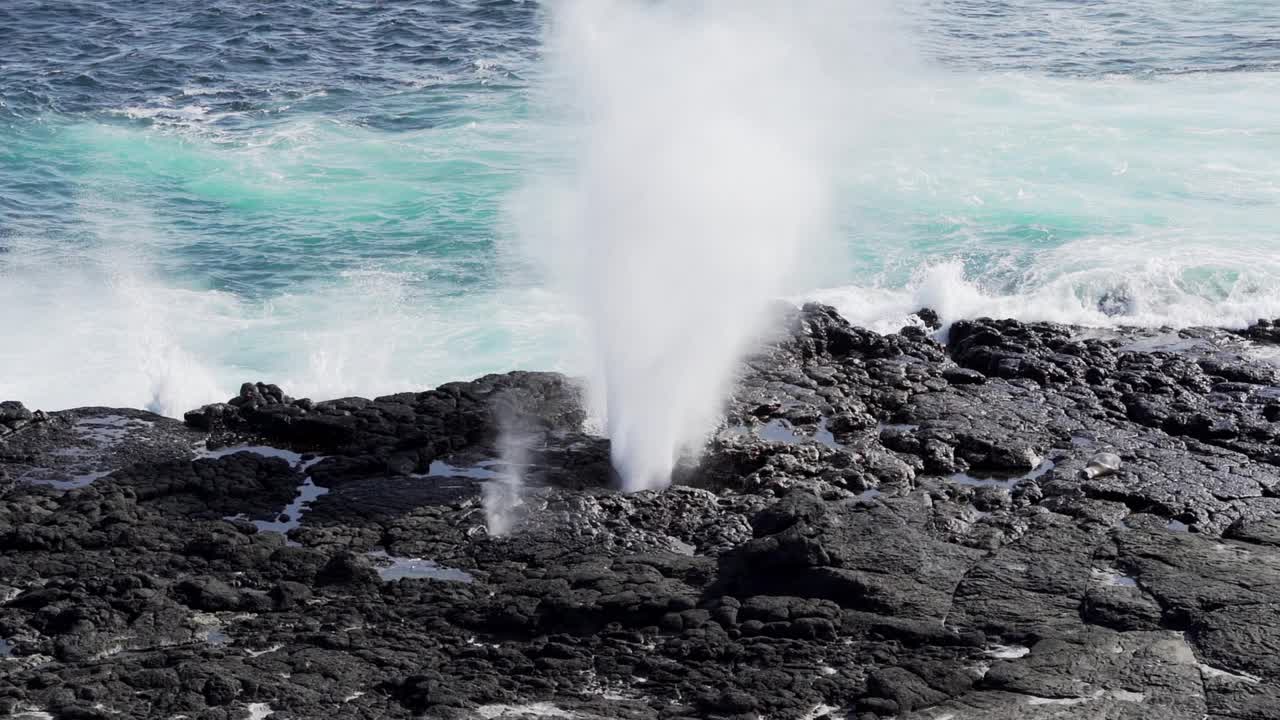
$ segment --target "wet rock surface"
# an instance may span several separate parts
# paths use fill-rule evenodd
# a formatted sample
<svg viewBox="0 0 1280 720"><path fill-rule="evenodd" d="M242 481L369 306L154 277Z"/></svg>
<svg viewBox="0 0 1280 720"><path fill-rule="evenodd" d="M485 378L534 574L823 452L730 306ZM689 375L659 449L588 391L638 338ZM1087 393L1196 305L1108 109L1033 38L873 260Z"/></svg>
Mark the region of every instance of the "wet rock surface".
<svg viewBox="0 0 1280 720"><path fill-rule="evenodd" d="M1090 331L1056 325L980 320L952 324L946 348L931 339L936 313L888 337L850 326L827 307L791 311L784 339L745 362L720 426L700 459L682 464L672 490L623 495L613 491L607 441L584 431L585 414L575 384L553 373L515 373L375 399L295 400L273 385L247 384L233 401L192 411L182 423L138 411L96 408L41 414L7 402L0 409L0 716L208 718L888 718L911 720L1033 718L1280 719L1280 389L1274 368L1253 354L1271 335L1217 331ZM490 536L482 503L488 487L518 469L528 485L511 534Z"/></svg>

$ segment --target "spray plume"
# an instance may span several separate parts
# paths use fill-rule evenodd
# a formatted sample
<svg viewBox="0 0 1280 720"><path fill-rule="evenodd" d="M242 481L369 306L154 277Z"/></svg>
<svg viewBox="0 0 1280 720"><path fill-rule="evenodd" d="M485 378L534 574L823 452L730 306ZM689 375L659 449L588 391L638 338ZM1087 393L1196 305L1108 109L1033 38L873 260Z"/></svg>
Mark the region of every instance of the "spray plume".
<svg viewBox="0 0 1280 720"><path fill-rule="evenodd" d="M634 0L568 0L551 4L547 40L547 100L567 115L573 165L568 178L537 178L514 203L518 233L536 259L546 265L586 318L595 369L593 393L612 443L612 460L626 491L666 486L680 454L696 447L713 424L739 358L760 335L769 302L787 291L799 258L828 231L829 159L846 129L854 69L873 24L866 5L836 1L705 0L693 3Z"/></svg>
<svg viewBox="0 0 1280 720"><path fill-rule="evenodd" d="M518 524L520 511L523 505L523 473L528 461L529 438L512 430L508 424L502 423L498 446L503 465L500 477L484 483L482 487L482 505L485 513L488 535L495 537L503 537L511 534Z"/></svg>

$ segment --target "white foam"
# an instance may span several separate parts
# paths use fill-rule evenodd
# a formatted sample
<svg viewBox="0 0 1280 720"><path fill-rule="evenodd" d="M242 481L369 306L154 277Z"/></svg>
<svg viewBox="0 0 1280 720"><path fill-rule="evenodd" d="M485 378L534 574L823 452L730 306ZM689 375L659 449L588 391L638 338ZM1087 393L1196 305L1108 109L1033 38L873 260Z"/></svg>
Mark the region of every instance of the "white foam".
<svg viewBox="0 0 1280 720"><path fill-rule="evenodd" d="M1251 268L1241 272L1255 276L1238 280L1238 289L1223 295L1186 290L1183 274L1196 272L1198 267L1189 257L1193 250L1135 249L1134 253L1177 254L1144 261L1145 266L1123 273L1137 303L1134 313L1110 316L1098 309L1099 299L1116 285L1118 268L1129 265L1126 261L1097 258L1095 268L1039 282L1027 282L1015 293L986 289L957 262L939 262L921 270L905 288L847 286L809 292L792 298L797 301L814 300L834 305L850 322L883 332L892 332L912 322L909 315L923 306L938 310L947 325L956 320L983 316L1031 321L1050 321L1097 327L1134 326L1191 326L1244 327L1260 317L1280 317L1280 263L1273 267L1242 259ZM1073 247L1060 252L1088 252L1087 248ZM1046 266L1059 261L1045 259Z"/></svg>
<svg viewBox="0 0 1280 720"><path fill-rule="evenodd" d="M195 86L187 86L181 89L182 95L191 97L196 96L212 95L232 92L224 88Z"/></svg>
<svg viewBox="0 0 1280 720"><path fill-rule="evenodd" d="M220 290L191 287L156 262L173 243L202 242L200 238L174 237L178 230L112 193L109 204L90 186L81 201L82 224L97 235L88 248L52 248L41 238L7 237L4 263L0 265L0 324L7 328L5 348L0 348L0 397L21 399L31 407L53 410L90 405L144 408L173 418L205 403L226 401L246 379L277 382L295 397L326 398L399 392L516 368L579 371L566 361L577 358L579 322L566 311L564 300L539 288L478 289L461 296L424 279L442 262L426 255L411 269L346 270L292 286L290 292L258 300ZM250 157L215 155L196 138L170 146L164 138L143 138L138 130L89 126L67 131L89 147L146 146L153 154L241 167L242 173L228 173L227 182L257 182ZM242 154L263 153L271 163L286 155L322 155L349 141L329 134L316 141L320 149L277 147L283 140ZM371 136L351 141L363 148L382 140ZM351 198L350 212L358 212L361 198Z"/></svg>
<svg viewBox="0 0 1280 720"><path fill-rule="evenodd" d="M55 409L93 405L144 408L174 416L203 402L229 398L230 394L218 389L205 365L195 359L205 347L224 339L227 328L221 321L236 313L237 302L227 294L165 287L148 277L148 263L136 257L138 250L111 241L76 258L50 257L35 247L18 244L0 270L0 322L6 329L9 346L0 356L0 397L20 397L36 407ZM93 208L84 210L86 224L105 238L137 237L149 223L144 212L133 218Z"/></svg>
<svg viewBox="0 0 1280 720"><path fill-rule="evenodd" d="M269 704L265 703L250 703L247 708L249 712L248 720L262 720L274 714Z"/></svg>
<svg viewBox="0 0 1280 720"><path fill-rule="evenodd" d="M885 330L897 330L912 311L925 304L941 311L945 321L984 315L1096 325L1241 325L1280 312L1280 262L1275 234L1280 169L1267 161L1268 138L1256 132L1279 110L1280 73L1188 74L1154 81L1132 77L1047 77L1034 73L924 74L881 100L895 114L846 161L847 222L861 241L844 263L832 263L822 292L801 294L833 303L855 322ZM1129 295L1115 318L1100 312L1097 301L1116 289Z"/></svg>
<svg viewBox="0 0 1280 720"><path fill-rule="evenodd" d="M158 119L181 120L192 120L204 118L209 112L208 108L200 105L190 105L179 107L154 107L130 106L112 112L133 119Z"/></svg>

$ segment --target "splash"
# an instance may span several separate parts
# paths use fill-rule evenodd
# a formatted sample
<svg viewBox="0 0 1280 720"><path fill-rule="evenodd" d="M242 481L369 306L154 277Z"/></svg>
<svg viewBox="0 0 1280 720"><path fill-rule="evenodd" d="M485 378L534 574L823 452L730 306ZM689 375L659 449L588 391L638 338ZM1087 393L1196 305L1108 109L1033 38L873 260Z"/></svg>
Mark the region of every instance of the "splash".
<svg viewBox="0 0 1280 720"><path fill-rule="evenodd" d="M0 352L0 396L27 398L33 405L50 410L94 404L138 407L175 417L198 404L228 397L202 359L210 343L201 334L217 332L233 324L238 304L230 294L168 287L156 282L144 252L130 246L132 239L150 234L155 223L143 213L106 212L90 206L80 211L101 242L72 258L52 256L33 242L10 245L0 266L0 326L6 328L6 346Z"/></svg>
<svg viewBox="0 0 1280 720"><path fill-rule="evenodd" d="M500 458L500 472L482 485L482 501L488 534L493 537L509 536L519 524L524 503L524 475L529 466L530 452L538 440L539 431L519 409L521 400L509 391L504 391L492 398L490 409L492 419L498 430L496 449Z"/></svg>
<svg viewBox="0 0 1280 720"><path fill-rule="evenodd" d="M1212 244L1183 239L1175 252L1169 244L1131 241L1124 246L1104 237L1094 241L1077 241L1043 254L1024 271L1002 279L968 271L960 260L944 259L919 266L904 286L842 286L807 292L793 300L815 300L833 305L851 322L881 332L893 332L912 321L911 316L920 306L938 310L946 327L956 320L978 317L1015 318L1026 321L1050 321L1092 327L1140 326L1145 327L1245 327L1258 318L1280 316L1279 264L1259 250L1256 258L1236 257L1225 243Z"/></svg>
<svg viewBox="0 0 1280 720"><path fill-rule="evenodd" d="M845 3L723 2L676 3L614 1L553 4L548 43L550 101L568 109L574 167L568 180L557 186L542 177L540 191L520 202L520 233L575 300L588 321L596 371L596 403L602 406L615 467L627 491L666 486L677 458L695 446L716 415L739 357L763 330L767 306L794 280L798 259L828 232L830 172L826 160L842 123L851 47L858 47L869 15L848 10Z"/></svg>
<svg viewBox="0 0 1280 720"><path fill-rule="evenodd" d="M499 451L505 468L499 478L484 483L482 487L482 506L485 512L487 533L491 536L500 537L510 535L518 523L520 510L524 503L523 499L524 483L523 472L528 460L529 443L527 438L513 432L508 428L503 428L499 441Z"/></svg>

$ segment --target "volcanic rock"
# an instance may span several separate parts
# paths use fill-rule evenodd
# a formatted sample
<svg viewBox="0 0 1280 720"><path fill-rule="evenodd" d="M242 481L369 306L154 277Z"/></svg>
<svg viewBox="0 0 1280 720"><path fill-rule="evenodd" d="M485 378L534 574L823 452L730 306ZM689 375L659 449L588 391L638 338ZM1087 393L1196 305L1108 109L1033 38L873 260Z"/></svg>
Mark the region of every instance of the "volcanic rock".
<svg viewBox="0 0 1280 720"><path fill-rule="evenodd" d="M607 440L587 432L579 387L560 374L519 372L372 399L296 400L269 383L246 383L234 399L188 413L184 423L136 410L88 408L38 415L13 402L0 406L0 714L45 713L54 717L333 718L789 718L1234 720L1280 718L1280 390L1275 369L1252 354L1274 323L1239 334L1215 329L1105 331L983 318L954 322L945 347L925 331L941 320L923 309L911 329L885 336L850 325L828 306L808 305L783 312L781 339L745 359L723 416L700 456L682 460L672 489L623 495L614 490ZM482 501L485 485L516 471L526 483L510 534L490 535ZM518 461L503 454L514 438L525 451Z"/></svg>

